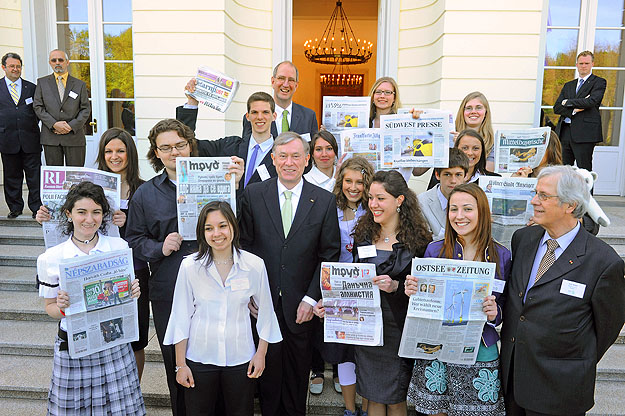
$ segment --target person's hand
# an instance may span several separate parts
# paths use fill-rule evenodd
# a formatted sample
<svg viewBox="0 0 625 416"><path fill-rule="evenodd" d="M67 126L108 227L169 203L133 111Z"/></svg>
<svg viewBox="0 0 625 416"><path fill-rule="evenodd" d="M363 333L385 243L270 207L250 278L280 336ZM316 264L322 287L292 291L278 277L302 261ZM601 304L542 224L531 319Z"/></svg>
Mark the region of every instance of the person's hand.
<svg viewBox="0 0 625 416"><path fill-rule="evenodd" d="M529 177L529 176L533 171L534 170L530 167L529 166L525 167L522 167L517 170L518 171L514 173L510 176L515 177Z"/></svg>
<svg viewBox="0 0 625 416"><path fill-rule="evenodd" d="M116 210L113 214L112 220L112 224L117 226L119 227L123 227L126 221L126 215L123 211L119 210Z"/></svg>
<svg viewBox="0 0 625 416"><path fill-rule="evenodd" d="M236 156L231 156L231 162L228 168L230 175L235 175L235 189L239 189L240 180L241 180L244 174L245 165L245 161L241 158Z"/></svg>
<svg viewBox="0 0 625 416"><path fill-rule="evenodd" d="M315 306L313 309L313 311L314 315L322 319L324 318L325 314L325 309L323 305L322 300L320 300Z"/></svg>
<svg viewBox="0 0 625 416"><path fill-rule="evenodd" d="M407 296L410 296L417 293L418 291L418 278L414 276L410 275L407 275L406 278L405 285L405 289L404 291Z"/></svg>
<svg viewBox="0 0 625 416"><path fill-rule="evenodd" d="M169 256L172 252L177 251L180 249L181 244L183 240L181 235L177 232L173 232L168 235L165 239L163 243L162 251L165 256Z"/></svg>
<svg viewBox="0 0 625 416"><path fill-rule="evenodd" d="M44 223L42 222L50 221L51 217L51 215L48 209L48 208L43 205L41 205L39 209L38 209L36 213L35 220L40 224Z"/></svg>
<svg viewBox="0 0 625 416"><path fill-rule="evenodd" d="M252 296L250 299L248 303L248 309L250 313L253 317L257 319L258 317L258 307L255 302Z"/></svg>
<svg viewBox="0 0 625 416"><path fill-rule="evenodd" d="M347 155L347 153L343 153L339 159L338 159L335 171L335 179L338 179L339 173L340 168L343 162Z"/></svg>
<svg viewBox="0 0 625 416"><path fill-rule="evenodd" d="M453 131L449 133L453 135L453 142L455 143L457 140L457 138L459 134L459 132Z"/></svg>
<svg viewBox="0 0 625 416"><path fill-rule="evenodd" d="M525 225L530 226L535 225L534 217L532 216L529 220L527 224Z"/></svg>
<svg viewBox="0 0 625 416"><path fill-rule="evenodd" d="M392 279L387 275L379 275L381 276L376 276L372 279L374 284L376 284L379 288L381 290L388 293L392 293L396 291L399 285L399 282Z"/></svg>
<svg viewBox="0 0 625 416"><path fill-rule="evenodd" d="M585 110L584 108L576 108L573 110L573 114L575 114L581 112Z"/></svg>
<svg viewBox="0 0 625 416"><path fill-rule="evenodd" d="M415 119L419 119L421 114L425 113L424 112L423 110L416 110L415 108L411 108L409 111L409 113L413 115L411 116Z"/></svg>
<svg viewBox="0 0 625 416"><path fill-rule="evenodd" d="M482 311L486 314L488 321L494 321L497 315L498 311L497 304L495 299L496 299L494 295L488 295L483 301Z"/></svg>
<svg viewBox="0 0 625 416"><path fill-rule="evenodd" d="M56 121L58 122L54 123L53 128L54 132L58 134L66 134L71 133L72 129L66 121Z"/></svg>
<svg viewBox="0 0 625 416"><path fill-rule="evenodd" d="M326 129L325 125L321 124L319 128L320 131L325 130L326 130Z"/></svg>
<svg viewBox="0 0 625 416"><path fill-rule="evenodd" d="M135 278L132 282L131 285L131 297L134 298L139 298L141 294L139 280Z"/></svg>
<svg viewBox="0 0 625 416"><path fill-rule="evenodd" d="M62 311L69 307L69 296L67 292L62 290L59 290L57 294L56 303L59 309Z"/></svg>
<svg viewBox="0 0 625 416"><path fill-rule="evenodd" d="M192 373L189 367L185 365L179 368L176 374L176 381L184 387L189 388L193 388L195 387Z"/></svg>
<svg viewBox="0 0 625 416"><path fill-rule="evenodd" d="M250 361L248 366L247 377L250 378L257 378L261 376L264 370L265 366L265 354L259 351L257 351L254 355Z"/></svg>
<svg viewBox="0 0 625 416"><path fill-rule="evenodd" d="M198 100L194 98L188 94L186 92L193 93L195 92L197 82L195 78L192 78L192 79L188 81L186 85L185 85L185 93L187 97L187 104L194 106L196 106L199 104Z"/></svg>
<svg viewBox="0 0 625 416"><path fill-rule="evenodd" d="M313 316L313 307L309 304L304 301L301 301L298 307L297 311L296 322L297 324L301 324L307 322L311 320Z"/></svg>

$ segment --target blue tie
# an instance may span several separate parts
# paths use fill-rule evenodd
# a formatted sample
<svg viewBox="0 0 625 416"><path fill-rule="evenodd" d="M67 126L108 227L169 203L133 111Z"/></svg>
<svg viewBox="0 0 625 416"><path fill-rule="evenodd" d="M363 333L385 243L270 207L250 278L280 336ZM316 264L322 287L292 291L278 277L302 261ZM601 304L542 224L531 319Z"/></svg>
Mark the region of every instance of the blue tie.
<svg viewBox="0 0 625 416"><path fill-rule="evenodd" d="M584 79L582 78L580 78L576 91L576 95L583 84L584 83Z"/></svg>
<svg viewBox="0 0 625 416"><path fill-rule="evenodd" d="M249 161L248 166L245 177L244 186L245 187L246 187L252 176L255 170L254 168L260 147L259 144L256 144L253 149L253 151L251 157Z"/></svg>

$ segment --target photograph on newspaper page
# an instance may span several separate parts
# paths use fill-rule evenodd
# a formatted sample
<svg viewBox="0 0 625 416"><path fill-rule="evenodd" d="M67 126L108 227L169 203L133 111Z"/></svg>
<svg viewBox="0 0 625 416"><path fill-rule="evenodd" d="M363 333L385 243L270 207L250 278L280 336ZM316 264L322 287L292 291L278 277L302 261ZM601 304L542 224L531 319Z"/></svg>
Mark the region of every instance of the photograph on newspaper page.
<svg viewBox="0 0 625 416"><path fill-rule="evenodd" d="M351 97L323 96L323 112L322 123L327 130L334 134L347 129L358 128L369 128L370 97ZM346 149L350 146L342 146Z"/></svg>
<svg viewBox="0 0 625 416"><path fill-rule="evenodd" d="M448 163L449 151L448 141L451 127L449 123L449 114L441 112L428 115L422 114L419 119L415 119L409 114L382 115L380 125L383 130L385 151L388 143L392 143L392 168L409 167L447 167ZM387 166L386 153L384 159L384 165Z"/></svg>
<svg viewBox="0 0 625 416"><path fill-rule="evenodd" d="M534 191L537 182L537 178L505 177L483 176L479 178L479 185L484 191L488 199L489 205L491 211L492 227L492 235L495 240L510 249L512 235L517 229L525 227L533 215L534 211L531 201L534 195Z"/></svg>
<svg viewBox="0 0 625 416"><path fill-rule="evenodd" d="M377 346L383 345L383 330L379 288L372 280L376 273L375 264L353 263L323 262L321 266L320 284L325 311L324 326L324 342L330 342L356 345Z"/></svg>
<svg viewBox="0 0 625 416"><path fill-rule="evenodd" d="M43 223L43 230L45 247L49 248L55 246L68 239L69 235L64 235L59 225L61 216L60 209L64 203L67 194L72 186L86 180L102 187L113 212L120 209L121 195L121 178L119 174L111 173L89 168L57 166L41 166L41 177L40 192L42 203L50 211L51 219ZM118 227L109 223L104 233L110 236L120 237Z"/></svg>
<svg viewBox="0 0 625 416"><path fill-rule="evenodd" d="M65 311L68 339L68 353L73 358L78 358L119 345L138 340L137 300L131 297L131 284L134 279L134 270L131 248L92 255L65 259L60 262L60 288L69 293L70 305Z"/></svg>
<svg viewBox="0 0 625 416"><path fill-rule="evenodd" d="M219 200L230 203L232 210L236 213L236 189L235 176L230 173L228 168L231 162L231 157L177 157L176 162L176 174L177 178L176 191L178 230L184 240L195 240L197 219L204 205L212 201Z"/></svg>
<svg viewBox="0 0 625 416"><path fill-rule="evenodd" d="M482 310L483 299L492 293L496 265L492 263L432 258L413 258L411 275L418 278L419 291L410 297L407 315L400 344L399 355L403 357L431 360L436 359L445 362L460 364L473 364L476 360L484 324L486 323L486 316Z"/></svg>
<svg viewBox="0 0 625 416"><path fill-rule="evenodd" d="M367 128L359 129L349 129L345 130L340 133L339 148L339 155L345 155L343 161L355 156L363 157L368 160L376 171L382 169L382 154L381 129Z"/></svg>
<svg viewBox="0 0 625 416"><path fill-rule="evenodd" d="M541 163L547 148L549 142L551 129L547 127L535 128L517 130L497 130L495 137L495 147L494 151L496 172L503 173L512 173L517 172L519 168L526 167L535 168Z"/></svg>
<svg viewBox="0 0 625 416"><path fill-rule="evenodd" d="M199 103L203 105L221 112L225 112L231 104L239 86L239 81L207 66L202 66L198 68L196 79L196 90L192 93L184 92L199 101Z"/></svg>

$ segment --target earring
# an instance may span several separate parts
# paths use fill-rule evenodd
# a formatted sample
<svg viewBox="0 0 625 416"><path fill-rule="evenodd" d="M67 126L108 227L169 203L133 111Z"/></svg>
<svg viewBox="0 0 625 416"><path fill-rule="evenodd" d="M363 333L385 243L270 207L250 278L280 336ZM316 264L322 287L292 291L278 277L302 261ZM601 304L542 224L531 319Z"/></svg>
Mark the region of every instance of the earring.
<svg viewBox="0 0 625 416"><path fill-rule="evenodd" d="M68 219L68 222L72 223L70 222L72 222L72 218L70 216Z"/></svg>
<svg viewBox="0 0 625 416"><path fill-rule="evenodd" d="M400 206L397 207L397 212L400 213Z"/></svg>

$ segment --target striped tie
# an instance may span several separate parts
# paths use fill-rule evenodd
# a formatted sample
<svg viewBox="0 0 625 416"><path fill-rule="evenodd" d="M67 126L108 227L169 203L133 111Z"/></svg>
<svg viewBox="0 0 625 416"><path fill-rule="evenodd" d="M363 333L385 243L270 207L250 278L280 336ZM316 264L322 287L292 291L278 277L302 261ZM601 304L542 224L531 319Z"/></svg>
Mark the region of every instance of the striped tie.
<svg viewBox="0 0 625 416"><path fill-rule="evenodd" d="M17 83L13 82L14 83L10 83L10 94L15 104L17 105L19 100L19 96L17 90Z"/></svg>

